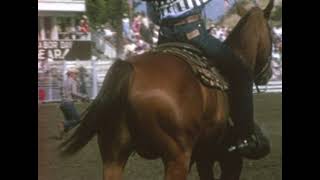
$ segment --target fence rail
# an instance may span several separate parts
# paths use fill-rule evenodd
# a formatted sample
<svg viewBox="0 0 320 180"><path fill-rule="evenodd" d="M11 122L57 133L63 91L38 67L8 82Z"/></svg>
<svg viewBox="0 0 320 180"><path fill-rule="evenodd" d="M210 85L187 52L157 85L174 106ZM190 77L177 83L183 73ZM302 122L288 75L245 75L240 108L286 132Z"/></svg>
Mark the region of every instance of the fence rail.
<svg viewBox="0 0 320 180"><path fill-rule="evenodd" d="M270 81L268 84L263 86L259 86L259 89L261 93L269 93L282 92L282 81ZM253 88L254 93L257 93L257 90L255 86Z"/></svg>
<svg viewBox="0 0 320 180"><path fill-rule="evenodd" d="M40 100L40 91L45 92L45 98L42 102L59 102L61 99L61 87L63 79L66 79L66 72L68 68L72 67L76 67L83 66L87 71L88 77L86 80L86 89L90 98L94 99L102 85L105 76L107 71L111 65L114 60L109 60L105 61L83 61L53 62L48 65L51 66L47 69L50 69L49 73L44 73L39 70L38 77L38 96ZM259 86L260 93L277 93L282 92L282 80L272 80L267 85L263 86ZM253 88L253 92L256 93L258 92L255 86Z"/></svg>
<svg viewBox="0 0 320 180"><path fill-rule="evenodd" d="M282 83L280 82L281 83L277 85L273 85L263 86L264 87L260 89L260 93L282 93ZM57 94L61 93L60 92L60 88L56 87L55 87L52 89L54 93L53 98L44 100L43 103L51 103L60 102L61 100L61 96ZM254 86L254 92L256 95L257 91L256 88ZM93 87L88 86L87 89L89 90ZM99 90L101 86L101 84L100 83L99 86ZM94 98L95 97L91 97L92 101ZM90 92L92 91L87 91Z"/></svg>

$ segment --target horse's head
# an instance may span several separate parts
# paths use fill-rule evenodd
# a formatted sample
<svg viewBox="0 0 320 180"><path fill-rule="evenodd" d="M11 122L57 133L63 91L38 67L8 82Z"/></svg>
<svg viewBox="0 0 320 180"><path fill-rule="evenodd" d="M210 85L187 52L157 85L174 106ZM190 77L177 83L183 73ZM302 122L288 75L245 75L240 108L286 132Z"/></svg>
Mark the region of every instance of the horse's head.
<svg viewBox="0 0 320 180"><path fill-rule="evenodd" d="M272 53L272 32L268 22L274 4L274 0L270 0L270 1L266 8L262 10L258 7L254 7L247 11L239 5L237 5L237 9L238 13L242 17L236 26L230 34L225 42L241 57L250 68L254 77L254 82L258 85L262 85L267 84L272 75L271 61Z"/></svg>

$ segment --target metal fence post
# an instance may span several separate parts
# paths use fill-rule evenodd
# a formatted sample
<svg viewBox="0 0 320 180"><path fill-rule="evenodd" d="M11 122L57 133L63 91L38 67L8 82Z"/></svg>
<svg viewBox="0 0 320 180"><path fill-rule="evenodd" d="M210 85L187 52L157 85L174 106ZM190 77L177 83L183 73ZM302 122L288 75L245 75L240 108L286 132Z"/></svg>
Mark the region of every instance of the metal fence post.
<svg viewBox="0 0 320 180"><path fill-rule="evenodd" d="M52 101L52 87L53 89L52 82L51 72L49 69L48 77L49 75L48 80L48 100L51 101Z"/></svg>
<svg viewBox="0 0 320 180"><path fill-rule="evenodd" d="M63 67L62 74L63 80L64 82L67 78L66 73L67 69L66 62L64 59L63 63Z"/></svg>
<svg viewBox="0 0 320 180"><path fill-rule="evenodd" d="M96 65L96 61L92 59L91 61L92 63L92 98L95 98L97 94L97 87L98 89L97 85L98 87L97 78L97 74Z"/></svg>

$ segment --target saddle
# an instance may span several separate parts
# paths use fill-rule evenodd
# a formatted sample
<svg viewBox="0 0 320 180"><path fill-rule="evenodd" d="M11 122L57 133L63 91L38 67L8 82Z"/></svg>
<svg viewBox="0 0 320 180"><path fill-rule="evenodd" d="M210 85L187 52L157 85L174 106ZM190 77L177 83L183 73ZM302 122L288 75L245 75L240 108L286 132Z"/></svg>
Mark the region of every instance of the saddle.
<svg viewBox="0 0 320 180"><path fill-rule="evenodd" d="M222 75L220 74L216 68L209 65L208 60L205 56L201 55L203 54L201 50L190 44L177 42L171 42L169 43L165 43L158 46L150 51L152 53L161 53L170 54L175 56L178 57L186 62L192 70L195 76L199 79L202 84L210 88L215 88L220 90L225 91L229 89L229 85Z"/></svg>

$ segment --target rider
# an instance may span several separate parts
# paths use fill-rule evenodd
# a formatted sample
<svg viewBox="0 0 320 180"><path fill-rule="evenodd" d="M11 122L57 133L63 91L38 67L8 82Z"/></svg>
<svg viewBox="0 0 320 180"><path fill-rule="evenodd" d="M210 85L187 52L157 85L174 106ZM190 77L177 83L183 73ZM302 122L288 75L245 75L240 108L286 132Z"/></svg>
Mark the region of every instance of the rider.
<svg viewBox="0 0 320 180"><path fill-rule="evenodd" d="M228 80L230 84L230 90L229 94L230 102L231 116L234 123L234 140L232 143L231 147L236 147L235 149L244 157L254 159L258 159L264 157L269 153L270 149L269 141L262 133L261 129L254 123L253 110L253 78L248 68L242 62L240 58L234 54L232 50L223 43L209 34L206 29L203 8L212 0L197 0L193 1L189 0L145 0L147 3L147 12L154 23L160 26L159 39L158 43L160 44L168 42L184 42L192 44L201 49L210 60L214 60L215 65Z"/></svg>

